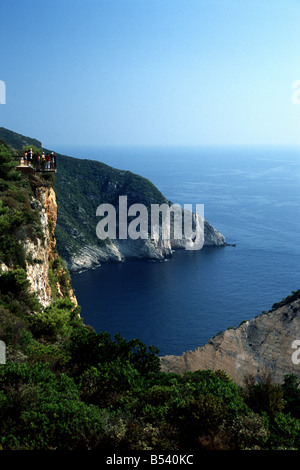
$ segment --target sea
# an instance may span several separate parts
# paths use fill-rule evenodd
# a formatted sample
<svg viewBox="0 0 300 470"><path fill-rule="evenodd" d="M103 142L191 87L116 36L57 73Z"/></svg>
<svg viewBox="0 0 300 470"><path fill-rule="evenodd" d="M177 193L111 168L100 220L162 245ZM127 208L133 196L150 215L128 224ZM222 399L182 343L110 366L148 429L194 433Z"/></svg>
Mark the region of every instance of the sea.
<svg viewBox="0 0 300 470"><path fill-rule="evenodd" d="M93 270L72 275L72 280L84 323L92 326L97 332L106 331L113 336L118 332L127 340L138 338L148 346L157 346L160 355L180 355L184 352L205 345L210 338L230 327L238 327L242 321L249 320L272 308L272 305L300 288L300 147L259 146L143 147L88 147L56 146L56 152L75 157L100 161L119 169L132 171L152 181L169 200L182 206L186 204L204 204L204 218L224 235L227 243L236 246L208 247L193 251L177 251L170 260L159 262L142 260L113 264L105 264Z"/></svg>

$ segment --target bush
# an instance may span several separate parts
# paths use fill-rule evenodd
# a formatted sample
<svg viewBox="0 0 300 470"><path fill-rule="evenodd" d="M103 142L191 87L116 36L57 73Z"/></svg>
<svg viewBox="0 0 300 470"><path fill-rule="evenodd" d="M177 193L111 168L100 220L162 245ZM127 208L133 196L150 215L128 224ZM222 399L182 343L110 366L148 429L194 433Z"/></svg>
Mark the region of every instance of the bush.
<svg viewBox="0 0 300 470"><path fill-rule="evenodd" d="M19 211L15 210L11 211L9 208L4 206L2 200L0 200L0 260L10 267L19 265L20 267L25 268L26 265L25 260L25 250L16 236L14 236L15 232L22 226L23 220L23 214Z"/></svg>
<svg viewBox="0 0 300 470"><path fill-rule="evenodd" d="M85 405L79 398L79 392L74 382L64 374L54 375L46 365L38 364L31 365L25 364L8 364L1 367L0 372L0 441L3 449L44 449L69 450L94 448L100 445L103 428L101 414L96 407Z"/></svg>
<svg viewBox="0 0 300 470"><path fill-rule="evenodd" d="M67 340L71 335L74 327L80 323L77 307L72 303L70 299L61 299L56 301L45 309L37 313L29 319L30 329L36 338L43 338L48 341L56 341L62 339Z"/></svg>
<svg viewBox="0 0 300 470"><path fill-rule="evenodd" d="M13 171L15 170L16 164L14 158L13 158L11 153L7 146L1 140L0 145L0 178L6 179L10 179L12 176Z"/></svg>
<svg viewBox="0 0 300 470"><path fill-rule="evenodd" d="M290 374L285 376L283 385L282 386L283 391L284 407L284 413L290 413L294 417L300 419L300 397L299 380L294 374Z"/></svg>
<svg viewBox="0 0 300 470"><path fill-rule="evenodd" d="M202 436L213 435L217 433L220 426L228 415L228 409L221 399L211 394L202 395L202 394L196 397L191 397L185 400L176 410L176 414L175 418L177 426L180 431L180 439L181 443L184 447L193 448L198 447L199 438Z"/></svg>
<svg viewBox="0 0 300 470"><path fill-rule="evenodd" d="M279 412L275 415L270 428L271 435L270 438L270 445L271 449L276 450L299 450L300 446L300 421L289 414Z"/></svg>
<svg viewBox="0 0 300 470"><path fill-rule="evenodd" d="M237 416L231 423L225 423L224 428L224 432L229 439L230 445L233 449L244 450L260 450L266 448L269 436L269 432L265 421L262 417L255 413L252 412L246 415Z"/></svg>
<svg viewBox="0 0 300 470"><path fill-rule="evenodd" d="M71 287L72 289L71 282L71 278L69 273L62 259L57 255L49 264L49 272L48 276L53 298L56 300L61 298L61 296L68 297L70 293Z"/></svg>
<svg viewBox="0 0 300 470"><path fill-rule="evenodd" d="M275 416L276 413L282 411L284 408L284 399L283 401L284 393L283 388L278 384L273 384L272 381L271 376L266 376L263 382L259 383L255 383L254 379L251 377L246 377L246 384L245 388L243 392L245 400L249 407L255 412L261 414L264 412L268 414L271 417Z"/></svg>
<svg viewBox="0 0 300 470"><path fill-rule="evenodd" d="M103 364L99 364L97 368L93 367L85 371L80 378L80 383L81 397L85 402L95 404L102 408L113 408L123 396L132 390L137 390L141 381L140 375L130 362L119 359L114 361Z"/></svg>
<svg viewBox="0 0 300 470"><path fill-rule="evenodd" d="M28 340L26 333L27 331L27 326L25 320L19 317L8 310L2 306L0 306L0 339L4 341L6 345L15 349L25 348Z"/></svg>
<svg viewBox="0 0 300 470"><path fill-rule="evenodd" d="M136 418L127 414L121 413L113 415L106 411L103 413L104 433L104 438L103 445L106 452L118 450L124 452L129 450L136 451L163 450L167 451L178 450L177 436L175 430L162 422L157 426Z"/></svg>
<svg viewBox="0 0 300 470"><path fill-rule="evenodd" d="M1 303L10 311L14 314L24 317L34 312L40 312L41 306L35 293L30 292L30 284L25 270L21 268L19 268L5 272L0 275L0 295Z"/></svg>
<svg viewBox="0 0 300 470"><path fill-rule="evenodd" d="M240 393L240 389L227 374L219 370L218 371L204 370L205 371L188 372L183 375L183 383L187 385L188 391L191 387L194 389L194 393L209 394L221 399L228 410L230 416L234 417L240 414L246 413L249 409Z"/></svg>
<svg viewBox="0 0 300 470"><path fill-rule="evenodd" d="M113 341L108 332L102 332L98 334L92 329L84 327L73 332L70 338L70 342L68 346L74 373L81 375L85 370L91 366L97 367L101 364L113 363L118 360L127 361L143 376L151 376L151 374L156 374L159 370L159 359L157 356L158 349L149 345L149 349L139 340L133 340L127 341L118 333Z"/></svg>

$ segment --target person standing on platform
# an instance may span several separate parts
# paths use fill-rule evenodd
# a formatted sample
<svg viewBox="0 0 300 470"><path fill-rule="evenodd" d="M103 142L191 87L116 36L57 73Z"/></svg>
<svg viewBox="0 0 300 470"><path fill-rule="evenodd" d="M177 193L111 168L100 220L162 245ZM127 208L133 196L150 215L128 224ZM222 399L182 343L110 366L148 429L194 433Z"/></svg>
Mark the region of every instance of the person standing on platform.
<svg viewBox="0 0 300 470"><path fill-rule="evenodd" d="M49 170L50 168L50 164L51 158L49 154L50 153L47 153L46 158L46 169Z"/></svg>
<svg viewBox="0 0 300 470"><path fill-rule="evenodd" d="M39 172L40 168L41 158L39 154L37 154L36 164L36 168Z"/></svg>
<svg viewBox="0 0 300 470"><path fill-rule="evenodd" d="M45 154L43 151L41 161L42 171L43 171L45 170L46 160Z"/></svg>

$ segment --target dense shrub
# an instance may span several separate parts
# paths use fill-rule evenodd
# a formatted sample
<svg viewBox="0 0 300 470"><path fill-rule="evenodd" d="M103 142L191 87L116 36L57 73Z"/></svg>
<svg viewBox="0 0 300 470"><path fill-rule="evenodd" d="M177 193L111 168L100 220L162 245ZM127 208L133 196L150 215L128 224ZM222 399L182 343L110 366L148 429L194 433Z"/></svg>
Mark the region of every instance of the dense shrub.
<svg viewBox="0 0 300 470"><path fill-rule="evenodd" d="M288 413L277 412L271 422L270 429L271 434L270 439L270 448L276 450L299 450L300 446L300 423L299 419L294 418Z"/></svg>
<svg viewBox="0 0 300 470"><path fill-rule="evenodd" d="M55 449L60 450L87 449L100 445L103 430L101 412L95 407L87 405L80 401L78 391L72 379L63 374L55 375L44 365L38 364L31 366L26 364L9 364L0 368L0 441L3 449Z"/></svg>
<svg viewBox="0 0 300 470"><path fill-rule="evenodd" d="M283 393L284 407L284 411L291 414L294 418L300 419L300 394L299 381L295 375L291 374L285 376L283 386L282 384Z"/></svg>
<svg viewBox="0 0 300 470"><path fill-rule="evenodd" d="M92 329L87 327L83 327L76 330L72 333L69 345L69 352L77 374L83 373L90 365L95 367L101 364L112 363L117 360L128 361L144 376L150 375L159 371L159 359L157 355L158 350L150 345L148 349L140 340L134 340L126 341L121 335L117 334L113 340L107 332L102 332L98 334Z"/></svg>
<svg viewBox="0 0 300 470"><path fill-rule="evenodd" d="M139 373L138 372L129 361L125 361L120 358L115 361L99 364L97 368L93 367L85 371L80 378L80 387L82 399L86 402L95 404L103 408L110 408L114 407L122 397L133 389L136 391L142 381Z"/></svg>
<svg viewBox="0 0 300 470"><path fill-rule="evenodd" d="M258 413L266 412L269 416L273 417L278 412L282 411L284 408L284 391L281 385L277 384L273 384L270 376L266 376L261 383L255 383L252 377L246 378L246 385L244 391L244 397L246 402L252 410Z"/></svg>
<svg viewBox="0 0 300 470"><path fill-rule="evenodd" d="M25 270L21 268L6 271L0 275L0 301L6 308L14 314L25 317L35 312L40 312L41 306L35 293L30 292L30 284Z"/></svg>
<svg viewBox="0 0 300 470"><path fill-rule="evenodd" d="M11 152L6 144L2 141L0 141L0 178L7 180L13 178L14 170L16 165Z"/></svg>
<svg viewBox="0 0 300 470"><path fill-rule="evenodd" d="M23 247L18 238L13 236L14 232L16 232L22 226L23 220L23 214L15 209L11 211L8 207L4 206L2 200L0 200L0 257L1 261L9 267L18 265L23 268L25 268L25 252Z"/></svg>
<svg viewBox="0 0 300 470"><path fill-rule="evenodd" d="M238 416L231 421L224 423L223 428L223 433L226 437L228 447L233 449L244 450L261 450L266 448L269 437L268 422L262 417L255 413L251 412L248 414Z"/></svg>
<svg viewBox="0 0 300 470"><path fill-rule="evenodd" d="M71 287L70 276L61 258L53 257L49 267L49 279L53 297L53 303L45 309L38 301L36 295L31 292L26 273L26 262L33 264L40 262L32 256L24 257L23 242L26 238L43 240L37 205L31 201L37 187L54 185L54 177L22 176L15 171L15 163L8 148L0 142L0 339L6 342L8 363L0 366L0 448L10 450L14 449L69 450L89 449L150 450L160 451L196 449L300 449L300 399L299 380L293 375L286 376L283 384L274 384L268 376L258 383L251 377L247 379L244 387L239 387L222 371L206 371L188 372L182 375L161 373L157 347L144 345L139 339L126 340L119 334L113 338L106 332L97 333L79 317L80 309L68 299ZM73 202L67 197L63 206L61 227L74 217L74 223L81 223L77 210L81 192L89 190L82 179L72 194ZM133 197L142 182L127 171L123 175L106 167L112 182L117 178ZM76 167L71 171L66 157L61 159L62 177L80 178L80 161L76 161ZM93 187L101 185L101 196L110 198L106 191L108 183L100 171L98 180L93 179ZM148 199L159 197L145 180L144 192ZM299 297L298 291L275 306ZM95 173L95 165L89 167L92 177ZM58 185L58 191L62 197L62 185Z"/></svg>
<svg viewBox="0 0 300 470"><path fill-rule="evenodd" d="M0 305L0 339L5 342L6 346L9 346L13 348L23 348L27 339L27 325L25 320L14 314L12 312Z"/></svg>
<svg viewBox="0 0 300 470"><path fill-rule="evenodd" d="M53 342L62 339L66 339L71 336L74 326L78 326L81 322L78 316L78 308L72 303L70 299L63 298L54 302L49 306L38 312L30 318L28 322L31 330L35 337L46 339L48 341Z"/></svg>
<svg viewBox="0 0 300 470"><path fill-rule="evenodd" d="M71 288L72 288L71 283L71 278L68 270L67 269L65 264L62 259L58 255L54 259L49 262L49 271L48 275L52 293L53 300L61 299L61 295L66 298L69 296Z"/></svg>

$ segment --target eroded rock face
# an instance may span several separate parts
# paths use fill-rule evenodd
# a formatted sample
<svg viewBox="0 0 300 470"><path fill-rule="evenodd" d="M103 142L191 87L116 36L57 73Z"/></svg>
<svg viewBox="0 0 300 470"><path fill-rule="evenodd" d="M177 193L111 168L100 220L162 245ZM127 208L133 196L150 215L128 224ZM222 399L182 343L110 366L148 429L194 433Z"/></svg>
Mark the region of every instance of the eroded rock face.
<svg viewBox="0 0 300 470"><path fill-rule="evenodd" d="M162 260L172 255L172 250L169 242L165 243L158 242L156 243L150 240L129 240L110 240L107 244L102 247L95 245L86 245L76 254L71 257L67 264L69 270L73 273L90 269L100 266L102 263L113 262L122 262L128 259L143 259Z"/></svg>
<svg viewBox="0 0 300 470"><path fill-rule="evenodd" d="M181 374L186 371L207 370L224 370L238 385L243 385L245 376L252 375L258 380L262 380L264 376L270 374L274 382L281 383L287 374L295 374L300 380L300 365L295 360L296 356L295 341L300 340L300 299L287 305L259 316L249 321L242 323L237 329L228 329L224 333L213 338L204 346L184 353L180 356L167 356L161 357L161 371L166 372L173 372Z"/></svg>
<svg viewBox="0 0 300 470"><path fill-rule="evenodd" d="M58 256L55 249L56 241L54 234L57 217L57 206L55 193L53 188L41 187L36 190L36 198L32 199L31 203L33 207L39 211L43 234L43 239L37 238L34 242L29 239L25 240L24 245L26 256L26 270L28 278L30 282L32 291L36 293L41 304L45 307L51 304L52 300L52 293L49 281L49 262L53 261ZM74 304L77 305L77 301L72 290L70 290L70 297Z"/></svg>
<svg viewBox="0 0 300 470"><path fill-rule="evenodd" d="M95 244L84 245L80 251L72 255L66 260L68 268L71 272L75 272L87 270L101 265L101 263L112 262L120 262L131 259L163 260L172 256L173 251L185 249L186 243L186 239L177 240L171 237L168 239L162 239L161 237L157 240L152 239L150 236L146 239L142 239L133 240L129 238L122 240L109 240L102 246ZM224 236L205 220L204 223L204 246L225 246L226 244Z"/></svg>
<svg viewBox="0 0 300 470"><path fill-rule="evenodd" d="M49 270L49 254L51 250L51 236L48 221L48 212L47 214L45 203L51 190L47 188L39 188L36 195L36 199L32 199L31 206L39 211L43 234L44 239L38 238L33 242L30 238L24 242L24 246L26 254L26 272L31 285L32 291L36 292L41 303L45 307L51 303L51 289L48 278Z"/></svg>

